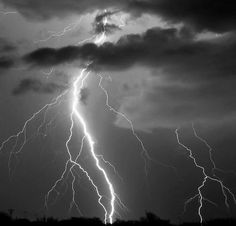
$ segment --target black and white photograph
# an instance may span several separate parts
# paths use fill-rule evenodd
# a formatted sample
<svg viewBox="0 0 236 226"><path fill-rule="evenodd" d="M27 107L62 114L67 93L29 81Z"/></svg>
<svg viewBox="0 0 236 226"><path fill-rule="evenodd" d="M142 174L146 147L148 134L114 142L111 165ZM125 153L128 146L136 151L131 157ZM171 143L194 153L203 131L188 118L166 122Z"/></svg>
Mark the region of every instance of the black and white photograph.
<svg viewBox="0 0 236 226"><path fill-rule="evenodd" d="M190 226L236 225L236 0L0 0L0 224L27 225L128 225Z"/></svg>

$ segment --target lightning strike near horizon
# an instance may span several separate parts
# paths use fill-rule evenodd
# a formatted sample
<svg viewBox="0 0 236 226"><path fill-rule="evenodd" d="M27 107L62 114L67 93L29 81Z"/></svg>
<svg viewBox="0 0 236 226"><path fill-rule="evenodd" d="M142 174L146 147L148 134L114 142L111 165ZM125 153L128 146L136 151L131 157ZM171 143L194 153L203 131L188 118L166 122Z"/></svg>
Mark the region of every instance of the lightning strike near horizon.
<svg viewBox="0 0 236 226"><path fill-rule="evenodd" d="M75 178L73 174L72 169L75 165L79 167L86 175L89 180L94 187L96 191L99 198L98 201L100 205L101 205L105 212L104 222L106 223L108 219L110 224L111 223L113 222L113 216L115 211L115 207L114 205L116 200L116 196L113 185L112 184L105 169L100 165L100 161L95 153L94 147L95 143L91 135L88 130L86 123L84 119L77 108L78 108L78 101L79 103L78 96L79 92L83 87L84 82L87 77L89 73L89 71L84 77L84 74L87 68L86 68L81 71L81 75L77 78L73 84L73 104L72 108L71 117L70 115L71 121L70 134L68 139L66 143L66 147L68 155L69 155L69 159L66 164L66 166L61 178L57 181L49 192L46 197L46 202L50 194L55 188L58 183L63 180L64 177L68 167L69 162L70 163L74 164L73 165L70 169L72 173L73 177L73 181L76 179ZM69 149L68 145L72 138L74 125L74 116L79 121L83 129L83 132L86 139L88 141L89 147L90 152L95 162L97 169L102 173L107 184L108 185L111 198L110 199L110 211L106 208L104 204L102 204L101 200L103 197L100 193L98 188L88 173L77 161L79 157L82 150L82 148L81 147L80 151L75 160L73 160ZM79 86L79 82L81 82L80 88ZM74 190L73 188L73 196L74 198ZM73 182L72 187L73 187L74 183L75 182ZM73 200L72 203L76 203ZM83 141L82 144L83 146Z"/></svg>
<svg viewBox="0 0 236 226"><path fill-rule="evenodd" d="M229 196L227 195L230 195L235 205L236 205L236 200L235 196L231 190L226 186L224 184L222 180L214 174L211 176L207 174L205 167L202 166L198 164L196 159L193 154L192 150L181 142L179 138L179 129L181 128L177 128L175 131L176 136L178 144L183 148L189 153L189 158L192 159L195 166L202 171L203 177L204 177L201 184L197 187L198 192L192 197L188 199L185 203L184 207L184 211L186 210L186 206L195 199L198 198L199 204L198 210L198 214L200 221L201 225L202 224L204 220L202 215L203 201L209 202L210 203L214 205L218 205L206 198L204 196L202 193L202 189L206 186L206 182L209 181L214 182L220 185L221 190L224 197L225 204L227 208L230 208L229 203ZM199 138L193 126L193 128L195 137ZM210 157L213 161L211 153L211 148L210 151ZM214 160L212 163L214 168L215 166ZM203 138L199 140L203 141Z"/></svg>

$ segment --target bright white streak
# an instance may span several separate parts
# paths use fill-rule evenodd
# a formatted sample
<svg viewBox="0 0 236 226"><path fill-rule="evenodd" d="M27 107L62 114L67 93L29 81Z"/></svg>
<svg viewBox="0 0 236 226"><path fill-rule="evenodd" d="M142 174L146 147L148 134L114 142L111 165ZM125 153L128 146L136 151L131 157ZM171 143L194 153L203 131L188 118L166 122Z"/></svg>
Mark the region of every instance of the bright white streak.
<svg viewBox="0 0 236 226"><path fill-rule="evenodd" d="M77 209L79 210L78 206L75 201L74 196L75 198L75 193L74 186L75 176L72 170L74 166L78 166L81 171L86 175L89 181L90 181L96 192L98 197L98 202L103 209L105 213L104 221L106 224L108 219L110 224L114 223L113 222L113 218L115 213L115 202L117 196L115 192L112 184L105 170L100 164L99 157L96 155L94 147L95 143L92 136L88 130L87 125L85 120L80 113L78 109L79 102L79 98L78 98L80 90L84 87L84 82L90 73L88 71L85 75L87 68L86 68L81 71L80 76L74 81L73 86L72 109L70 116L71 121L70 132L69 136L66 142L66 147L69 158L66 163L65 168L60 178L56 181L52 187L48 192L45 198L45 205L47 209L48 204L48 200L50 193L54 191L58 194L60 193L56 189L58 183L62 182L65 177L68 168L71 173L73 177L72 186L73 197L70 206L70 210L75 203ZM110 211L108 211L106 207L102 204L101 199L104 197L100 193L98 188L86 170L77 162L82 151L83 141L85 137L88 142L90 152L95 162L97 168L103 175L106 182L108 186L111 198L110 199ZM79 121L82 126L84 137L82 140L81 148L75 160L74 161L70 152L69 145L72 138L74 125L75 124L74 117ZM72 166L69 168L69 163L72 163ZM118 201L122 204L119 200Z"/></svg>

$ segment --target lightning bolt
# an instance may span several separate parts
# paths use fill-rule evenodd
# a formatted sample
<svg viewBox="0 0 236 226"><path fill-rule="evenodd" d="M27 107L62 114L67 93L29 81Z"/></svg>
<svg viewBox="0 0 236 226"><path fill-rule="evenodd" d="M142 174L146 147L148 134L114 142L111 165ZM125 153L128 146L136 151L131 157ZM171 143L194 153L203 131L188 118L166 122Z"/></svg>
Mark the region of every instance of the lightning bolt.
<svg viewBox="0 0 236 226"><path fill-rule="evenodd" d="M74 204L78 207L74 199L75 195L74 184L75 180L75 176L72 170L74 166L78 166L81 171L85 174L93 186L97 194L98 198L98 202L105 212L104 222L106 223L108 220L112 225L115 211L115 202L117 196L115 192L111 181L107 173L100 163L99 158L95 152L95 148L94 147L95 143L89 131L85 120L80 113L78 109L78 104L79 102L78 95L80 91L84 86L84 82L90 73L88 71L85 75L87 68L86 68L81 71L81 75L77 78L73 84L73 102L72 109L70 117L71 120L70 133L68 140L66 142L66 147L69 158L67 162L63 173L62 174L61 178L56 181L56 182L46 195L45 202L45 206L48 207L48 198L51 192L56 191L56 186L64 180L70 162L73 165L69 169L73 177L72 187L73 193L73 198L70 206L74 205ZM83 141L85 138L89 145L90 153L94 161L97 168L102 174L107 185L109 189L110 195L110 210L107 208L105 206L101 201L103 197L99 191L97 186L92 179L88 173L78 162L78 160L82 151ZM82 140L82 144L79 152L75 160L73 160L68 144L69 144L72 138L74 125L75 123L74 118L76 118L80 123L83 129L84 138ZM81 83L80 85L79 87L79 83Z"/></svg>
<svg viewBox="0 0 236 226"><path fill-rule="evenodd" d="M75 115L81 124L83 128L84 134L88 142L90 147L90 151L93 158L98 169L102 173L107 184L109 188L111 198L110 201L110 207L111 209L109 214L107 210L105 210L105 224L107 220L107 216L108 214L109 222L112 223L113 221L113 217L115 210L114 205L116 198L115 191L114 193L114 188L106 172L102 167L100 164L100 162L96 154L95 155L94 145L95 143L92 137L87 128L86 122L85 121L77 109L78 99L78 84L81 78L80 77L82 77L82 82L80 87L80 91L83 87L83 83L84 81L87 77L88 73L87 74L83 79L83 75L83 74L85 70L82 70L81 76L76 80L74 84L74 98L73 109L71 117L72 119L73 115ZM95 185L97 192L98 190L98 189ZM98 192L99 197L101 197L101 196ZM88 172L87 175L88 177ZM101 201L100 204L101 206Z"/></svg>
<svg viewBox="0 0 236 226"><path fill-rule="evenodd" d="M196 159L193 154L192 150L181 142L179 138L179 132L180 128L176 128L175 132L178 144L183 148L189 153L189 157L193 162L196 168L200 169L202 171L203 177L202 183L198 186L197 191L199 192L192 197L188 199L185 203L184 211L185 209L186 211L186 205L187 205L195 199L198 198L199 204L198 210L198 214L200 221L201 225L203 222L202 210L203 206L203 201L206 201L212 204L216 205L215 203L208 199L204 197L202 193L202 189L206 186L206 182L209 181L215 182L215 183L219 184L221 188L222 194L224 197L225 204L227 208L230 208L229 204L228 199L229 198L227 194L229 194L232 198L234 202L234 204L236 204L236 200L234 195L232 191L226 186L224 184L222 180L214 174L213 175L213 176L208 175L204 167L198 164ZM204 140L198 136L193 126L194 133L196 137L202 141ZM210 150L210 157L212 161L211 149ZM213 160L213 165L215 168L215 164Z"/></svg>
<svg viewBox="0 0 236 226"><path fill-rule="evenodd" d="M12 170L10 164L11 166L11 162L14 155L16 158L19 153L20 153L27 142L27 127L29 123L35 119L38 115L44 111L46 111L58 103L60 99L66 95L68 91L65 91L55 98L53 99L51 103L45 105L39 110L32 115L24 124L21 130L16 134L9 137L9 138L2 142L1 146L0 147L0 152L2 152L5 146L10 140L15 139L12 149L9 156L8 166L9 170L9 175L11 175ZM22 145L21 143L17 149L21 135L23 135L23 140Z"/></svg>
<svg viewBox="0 0 236 226"><path fill-rule="evenodd" d="M71 121L70 132L68 139L66 142L66 147L69 158L66 163L64 170L60 178L56 181L52 187L48 192L45 198L45 203L46 209L48 206L48 200L50 195L54 190L58 196L59 194L56 188L58 184L64 181L68 168L73 178L72 185L72 191L73 195L72 200L70 204L70 211L74 205L75 205L79 213L80 212L78 205L75 201L75 192L74 185L76 178L73 172L73 168L77 166L86 176L91 183L95 190L97 194L98 198L98 202L104 211L105 213L104 220L105 224L108 221L111 225L114 220L114 214L118 212L115 209L115 203L116 201L121 208L126 208L119 197L114 191L114 187L105 169L101 166L100 159L105 163L112 167L115 173L119 175L116 170L114 166L101 155L96 155L94 147L95 143L87 127L86 121L80 113L78 109L79 101L78 94L80 94L80 90L84 87L84 83L90 73L88 71L86 74L87 68L84 68L81 72L80 76L74 81L73 86L72 109L70 117ZM78 162L80 156L83 148L84 139L86 139L89 145L90 153L93 159L98 170L101 172L108 187L110 195L109 199L108 197L110 208L106 208L102 201L103 196L101 194L97 186L88 173ZM80 123L83 129L84 136L82 140L80 150L75 160L73 160L68 144L69 144L72 138L74 125L75 123L74 118L76 118ZM94 43L98 45L103 43L106 38L105 32L105 27L107 22L107 18L104 18L103 24L104 30L101 35L95 37ZM71 168L68 164L72 164Z"/></svg>

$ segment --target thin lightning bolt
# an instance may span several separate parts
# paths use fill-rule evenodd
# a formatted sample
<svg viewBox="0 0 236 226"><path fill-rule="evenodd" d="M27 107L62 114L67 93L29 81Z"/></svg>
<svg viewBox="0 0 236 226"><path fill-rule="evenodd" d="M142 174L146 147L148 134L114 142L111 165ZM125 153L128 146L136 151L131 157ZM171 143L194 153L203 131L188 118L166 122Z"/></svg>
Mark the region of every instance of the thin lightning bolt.
<svg viewBox="0 0 236 226"><path fill-rule="evenodd" d="M75 30L77 26L81 23L82 18L80 18L78 22L70 24L71 25L66 26L63 30L58 32L50 31L48 32L53 34L51 34L51 35L44 39L41 39L33 42L36 44L37 44L41 42L46 42L53 38L57 37L58 38L62 37L63 36L70 31Z"/></svg>
<svg viewBox="0 0 236 226"><path fill-rule="evenodd" d="M81 45L85 43L95 39L97 36L98 35L94 35L94 36L88 38L78 42L77 45Z"/></svg>
<svg viewBox="0 0 236 226"><path fill-rule="evenodd" d="M11 136L2 143L0 149L0 151L1 153L4 147L10 140L14 138L15 140L13 147L10 153L8 164L9 169L9 173L11 176L11 168L10 166L13 155L17 156L22 150L25 145L27 141L27 127L30 122L36 118L39 114L45 110L47 111L48 109L49 108L57 104L61 98L65 96L66 95L68 91L66 91L62 93L57 97L55 98L54 99L51 103L45 105L39 110L32 115L24 124L21 130L16 134ZM17 151L17 144L18 146L19 141L21 135L23 135L23 141Z"/></svg>
<svg viewBox="0 0 236 226"><path fill-rule="evenodd" d="M70 169L71 174L73 178L72 185L72 200L70 204L70 210L68 211L71 211L73 207L74 206L75 206L78 212L82 215L82 214L78 206L78 205L75 200L75 196L76 192L74 188L75 180L76 182L76 177L73 171L73 169L75 166L74 164ZM86 137L84 135L81 142L81 145L80 150L75 160L75 162L77 162L82 152L84 144L84 141Z"/></svg>
<svg viewBox="0 0 236 226"><path fill-rule="evenodd" d="M54 72L55 68L54 67L50 67L52 68L48 71L49 72L43 71L42 72L46 77L48 79L50 75Z"/></svg>
<svg viewBox="0 0 236 226"><path fill-rule="evenodd" d="M125 119L129 124L133 135L136 138L140 145L142 150L141 153L142 158L144 159L145 167L145 174L148 175L147 162L147 160L155 162L155 163L172 169L176 172L176 168L172 166L156 161L157 160L152 159L144 145L144 144L138 135L135 131L132 121L123 113L116 110L109 104L109 96L107 90L103 87L102 82L103 82L103 78L101 75L97 75L100 77L99 86L101 88L105 95L106 99L106 105L109 110ZM111 81L111 78L110 79Z"/></svg>
<svg viewBox="0 0 236 226"><path fill-rule="evenodd" d="M109 103L109 96L107 90L102 86L103 78L101 75L99 75L100 79L99 83L99 87L102 89L105 95L106 99L106 105L110 111L111 111L125 119L129 124L133 134L140 144L142 148L141 156L143 157L145 164L145 172L147 176L147 164L146 159L152 160L142 141L136 133L134 129L132 121L127 118L126 115L114 109Z"/></svg>
<svg viewBox="0 0 236 226"><path fill-rule="evenodd" d="M197 161L193 155L193 154L192 150L182 143L181 142L179 138L179 129L178 127L175 131L176 136L178 144L183 147L183 148L189 152L189 158L193 160L195 166L201 170L203 174L204 177L202 182L200 186L197 188L198 192L197 194L190 198L185 202L185 210L186 208L187 203L188 204L195 199L198 198L200 204L198 208L198 215L200 219L200 222L202 225L203 221L202 211L203 205L203 201L206 201L210 203L214 204L216 203L214 203L208 199L205 198L202 193L202 189L204 188L207 181L207 180L218 183L220 185L222 193L224 197L226 207L229 208L228 197L227 193L230 194L233 199L233 200L236 205L236 200L234 195L229 188L224 185L223 181L214 175L213 176L209 176L206 172L205 168L197 163Z"/></svg>
<svg viewBox="0 0 236 226"><path fill-rule="evenodd" d="M210 160L213 167L212 168L212 172L213 176L215 176L216 178L215 171L218 171L224 173L228 173L236 175L236 173L232 170L224 170L217 167L213 157L213 150L211 146L210 146L206 140L199 136L195 128L194 123L192 123L192 127L195 137L205 144L208 149L209 155Z"/></svg>
<svg viewBox="0 0 236 226"><path fill-rule="evenodd" d="M45 136L46 136L47 130L48 128L56 119L59 114L59 112L57 112L53 118L48 122L46 123L47 116L48 112L52 106L47 106L43 114L43 120L41 124L38 128L37 131L37 135L41 134ZM60 105L62 102L61 97L60 100L58 100L56 104ZM45 128L45 132L43 133L39 132L43 129L44 126Z"/></svg>

